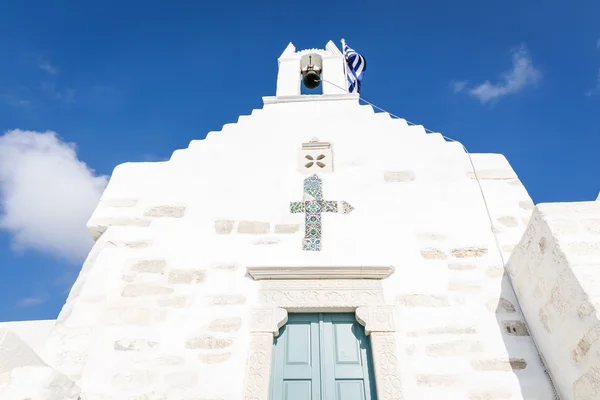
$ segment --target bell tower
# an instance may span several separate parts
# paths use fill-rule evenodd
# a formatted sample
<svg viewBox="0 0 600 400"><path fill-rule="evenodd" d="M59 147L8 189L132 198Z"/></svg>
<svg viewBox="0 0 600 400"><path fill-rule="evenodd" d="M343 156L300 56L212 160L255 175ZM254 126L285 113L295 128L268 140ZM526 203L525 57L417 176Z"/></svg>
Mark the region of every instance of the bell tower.
<svg viewBox="0 0 600 400"><path fill-rule="evenodd" d="M301 96L301 84L312 90L322 84L322 95L347 94L347 86L343 54L333 42L329 40L324 49L310 49L298 51L292 43L289 44L278 59L279 66L276 93L276 97Z"/></svg>

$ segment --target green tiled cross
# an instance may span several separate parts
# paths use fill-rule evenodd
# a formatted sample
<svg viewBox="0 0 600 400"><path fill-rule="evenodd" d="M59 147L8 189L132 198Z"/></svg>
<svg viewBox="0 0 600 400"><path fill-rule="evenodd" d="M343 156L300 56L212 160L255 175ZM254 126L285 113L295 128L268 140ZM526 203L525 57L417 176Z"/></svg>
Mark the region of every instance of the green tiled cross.
<svg viewBox="0 0 600 400"><path fill-rule="evenodd" d="M350 213L354 208L345 201L325 201L322 197L322 181L317 175L313 175L304 179L304 188L303 201L299 202L291 202L290 207L291 213L305 213L305 236L303 240L303 250L310 251L321 251L321 232L322 228L321 219L322 212L332 212L346 214Z"/></svg>

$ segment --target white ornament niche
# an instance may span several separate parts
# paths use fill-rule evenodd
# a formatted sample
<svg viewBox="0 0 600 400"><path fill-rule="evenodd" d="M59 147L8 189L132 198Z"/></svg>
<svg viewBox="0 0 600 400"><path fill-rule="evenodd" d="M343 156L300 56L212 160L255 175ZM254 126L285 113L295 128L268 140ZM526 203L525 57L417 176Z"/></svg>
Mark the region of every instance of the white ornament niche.
<svg viewBox="0 0 600 400"><path fill-rule="evenodd" d="M330 142L319 142L317 138L313 138L310 142L302 144L302 148L300 151L298 165L298 171L307 175L329 173L333 172L333 154Z"/></svg>

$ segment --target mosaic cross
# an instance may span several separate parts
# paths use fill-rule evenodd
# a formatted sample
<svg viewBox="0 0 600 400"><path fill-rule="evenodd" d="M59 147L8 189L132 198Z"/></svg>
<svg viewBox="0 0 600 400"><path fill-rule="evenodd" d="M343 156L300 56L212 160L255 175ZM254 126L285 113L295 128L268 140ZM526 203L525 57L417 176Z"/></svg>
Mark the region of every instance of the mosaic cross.
<svg viewBox="0 0 600 400"><path fill-rule="evenodd" d="M351 205L344 201L331 201L323 200L322 189L322 181L317 175L313 175L304 179L304 186L303 201L299 202L291 202L290 207L291 213L305 213L305 236L303 240L303 250L308 251L321 251L321 234L322 230L321 215L324 212L330 212L346 214L350 213L354 209Z"/></svg>

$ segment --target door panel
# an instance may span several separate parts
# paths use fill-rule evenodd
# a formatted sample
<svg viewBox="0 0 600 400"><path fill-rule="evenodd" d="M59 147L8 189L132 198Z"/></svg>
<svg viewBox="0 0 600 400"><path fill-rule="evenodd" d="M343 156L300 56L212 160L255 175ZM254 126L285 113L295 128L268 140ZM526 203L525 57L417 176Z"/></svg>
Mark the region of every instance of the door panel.
<svg viewBox="0 0 600 400"><path fill-rule="evenodd" d="M369 340L364 333L364 329L356 320L354 314L321 314L289 314L287 323L281 330L280 334L275 340L273 355L272 390L271 395L272 400L376 400Z"/></svg>
<svg viewBox="0 0 600 400"><path fill-rule="evenodd" d="M355 322L340 321L331 325L332 329L333 353L333 358L335 374L335 379L362 379L363 372L362 357L360 343L357 339L358 336L355 327Z"/></svg>
<svg viewBox="0 0 600 400"><path fill-rule="evenodd" d="M365 391L364 384L363 380L358 380L354 381L350 380L337 380L336 383L336 400L365 400Z"/></svg>
<svg viewBox="0 0 600 400"><path fill-rule="evenodd" d="M364 328L357 322L354 314L323 314L324 327L323 350L321 356L325 359L324 378L325 398L355 400L376 400L376 396L370 373L372 373L370 349L370 344L364 332Z"/></svg>
<svg viewBox="0 0 600 400"><path fill-rule="evenodd" d="M312 389L310 380L289 380L283 382L284 389L284 393L283 397L278 397L286 400L313 400ZM319 396L316 400L320 400ZM271 397L274 399L277 397Z"/></svg>
<svg viewBox="0 0 600 400"><path fill-rule="evenodd" d="M304 323L296 322L288 325L286 335L284 339L285 352L284 353L284 379L311 379L313 358L311 354L312 347L311 344L311 331L315 329L311 327L310 322Z"/></svg>
<svg viewBox="0 0 600 400"><path fill-rule="evenodd" d="M279 400L322 400L320 385L321 381L320 370L319 327L318 314L289 314L288 323L280 330L280 334L275 340L273 355L273 368L271 388L271 398Z"/></svg>

